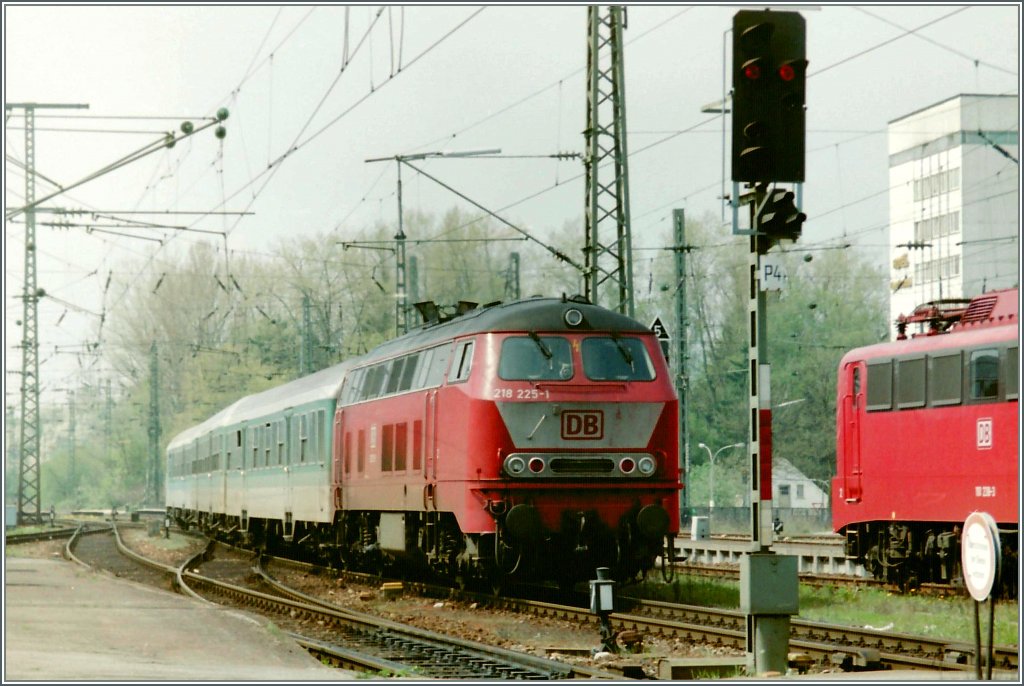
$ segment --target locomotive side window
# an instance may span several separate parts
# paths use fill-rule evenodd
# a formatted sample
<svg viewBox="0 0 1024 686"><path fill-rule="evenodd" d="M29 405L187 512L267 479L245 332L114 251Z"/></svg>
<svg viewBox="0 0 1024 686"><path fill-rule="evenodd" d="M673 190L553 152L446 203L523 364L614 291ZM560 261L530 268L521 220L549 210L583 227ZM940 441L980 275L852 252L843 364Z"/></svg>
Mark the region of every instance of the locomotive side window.
<svg viewBox="0 0 1024 686"><path fill-rule="evenodd" d="M920 407L924 406L926 385L925 380L925 359L922 357L913 359L901 360L897 362L897 397L898 407L902 409Z"/></svg>
<svg viewBox="0 0 1024 686"><path fill-rule="evenodd" d="M588 379L595 381L651 381L654 377L653 366L642 341L636 338L590 337L582 341L582 359L584 371Z"/></svg>
<svg viewBox="0 0 1024 686"><path fill-rule="evenodd" d="M1005 386L1006 390L1005 395L1007 400L1018 399L1018 379L1019 363L1018 359L1019 351L1018 347L1014 346L1007 350L1006 363L1004 366L1005 372Z"/></svg>
<svg viewBox="0 0 1024 686"><path fill-rule="evenodd" d="M993 349L971 351L969 364L970 376L970 398L976 400L996 399L998 392L999 363L997 350Z"/></svg>
<svg viewBox="0 0 1024 686"><path fill-rule="evenodd" d="M440 386L447 368L449 359L451 354L451 347L449 343L433 348L429 367L426 374L422 387L427 388Z"/></svg>
<svg viewBox="0 0 1024 686"><path fill-rule="evenodd" d="M571 350L568 340L561 336L527 336L506 338L502 344L498 375L505 380L567 380L573 377Z"/></svg>
<svg viewBox="0 0 1024 686"><path fill-rule="evenodd" d="M382 472L388 472L393 470L394 441L394 424L387 424L382 426L381 468Z"/></svg>
<svg viewBox="0 0 1024 686"><path fill-rule="evenodd" d="M388 377L388 382L386 390L386 394L392 394L398 391L400 382L402 378L404 368L408 359L407 357L401 357L392 361L390 365L390 373Z"/></svg>
<svg viewBox="0 0 1024 686"><path fill-rule="evenodd" d="M959 404L961 400L962 382L962 364L961 355L959 351L953 354L929 356L928 385L929 404L933 406L941 406Z"/></svg>
<svg viewBox="0 0 1024 686"><path fill-rule="evenodd" d="M413 386L413 381L416 375L420 358L420 353L415 353L406 357L400 381L398 387L398 391L402 392L410 390Z"/></svg>
<svg viewBox="0 0 1024 686"><path fill-rule="evenodd" d="M892 370L893 366L891 360L880 363L869 363L867 370L867 411L888 410L892 409Z"/></svg>
<svg viewBox="0 0 1024 686"><path fill-rule="evenodd" d="M468 379L471 371L474 346L473 341L467 341L458 345L456 349L455 361L453 367L451 378L449 378L449 383L455 383L464 381Z"/></svg>
<svg viewBox="0 0 1024 686"><path fill-rule="evenodd" d="M366 444L366 434L364 429L358 429L357 452L357 471L361 474L364 470L365 466Z"/></svg>

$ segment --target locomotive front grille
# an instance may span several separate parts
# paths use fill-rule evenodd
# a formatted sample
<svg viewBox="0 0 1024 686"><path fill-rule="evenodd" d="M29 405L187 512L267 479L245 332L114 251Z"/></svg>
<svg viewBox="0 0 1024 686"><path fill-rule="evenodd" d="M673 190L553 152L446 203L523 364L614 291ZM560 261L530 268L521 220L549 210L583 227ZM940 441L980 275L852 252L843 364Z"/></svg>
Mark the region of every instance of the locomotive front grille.
<svg viewBox="0 0 1024 686"><path fill-rule="evenodd" d="M615 462L607 458L554 458L549 461L549 469L556 474L609 474L615 470Z"/></svg>

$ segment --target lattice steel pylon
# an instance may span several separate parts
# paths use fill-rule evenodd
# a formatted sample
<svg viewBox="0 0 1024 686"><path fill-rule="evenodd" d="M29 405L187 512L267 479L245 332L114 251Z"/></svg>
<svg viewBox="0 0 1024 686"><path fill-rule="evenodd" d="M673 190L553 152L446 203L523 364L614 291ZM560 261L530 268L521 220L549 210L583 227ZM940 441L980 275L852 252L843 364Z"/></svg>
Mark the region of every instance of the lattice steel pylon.
<svg viewBox="0 0 1024 686"><path fill-rule="evenodd" d="M40 466L41 428L39 403L38 300L45 293L37 287L35 200L35 110L42 108L87 109L88 105L69 104L5 103L5 112L23 109L25 120L25 207L25 247L22 332L21 411L17 524L42 523L40 500ZM10 219L17 213L8 213L5 218Z"/></svg>
<svg viewBox="0 0 1024 686"><path fill-rule="evenodd" d="M634 310L627 161L625 96L622 32L624 28L625 8L592 6L588 10L587 110L585 166L586 173L585 246L586 267L585 278L586 295L591 302L604 305L633 317Z"/></svg>

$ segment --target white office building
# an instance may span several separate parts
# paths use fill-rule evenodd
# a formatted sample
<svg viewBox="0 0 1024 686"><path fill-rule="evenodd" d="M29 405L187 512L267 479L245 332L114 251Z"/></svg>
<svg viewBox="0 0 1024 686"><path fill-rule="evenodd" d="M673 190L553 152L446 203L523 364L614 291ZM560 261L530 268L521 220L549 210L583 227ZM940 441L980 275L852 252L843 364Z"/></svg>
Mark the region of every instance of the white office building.
<svg viewBox="0 0 1024 686"><path fill-rule="evenodd" d="M917 305L934 300L966 298L995 289L1018 286L1020 217L1019 174L1019 96L961 94L888 123L890 242L890 325L901 314L910 314Z"/></svg>

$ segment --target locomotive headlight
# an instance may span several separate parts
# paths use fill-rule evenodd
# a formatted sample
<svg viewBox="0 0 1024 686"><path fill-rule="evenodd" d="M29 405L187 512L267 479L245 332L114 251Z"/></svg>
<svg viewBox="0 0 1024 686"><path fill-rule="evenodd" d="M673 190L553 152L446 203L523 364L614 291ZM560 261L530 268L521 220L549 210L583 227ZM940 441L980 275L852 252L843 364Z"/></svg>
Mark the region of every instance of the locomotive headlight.
<svg viewBox="0 0 1024 686"><path fill-rule="evenodd" d="M640 459L637 466L640 473L645 476L650 476L655 472L656 466L655 460L649 456L645 456Z"/></svg>
<svg viewBox="0 0 1024 686"><path fill-rule="evenodd" d="M583 321L583 315L581 311L572 307L564 312L563 318L566 324L571 327L578 327Z"/></svg>
<svg viewBox="0 0 1024 686"><path fill-rule="evenodd" d="M520 456L512 456L506 461L505 466L506 472L513 476L521 474L526 469L526 462Z"/></svg>
<svg viewBox="0 0 1024 686"><path fill-rule="evenodd" d="M629 474L633 472L636 467L636 462L631 458L627 457L620 460L619 465L620 471L624 474Z"/></svg>
<svg viewBox="0 0 1024 686"><path fill-rule="evenodd" d="M545 467L545 463L543 459L539 457L532 457L529 462L529 468L531 472L535 473L539 473L543 471Z"/></svg>

